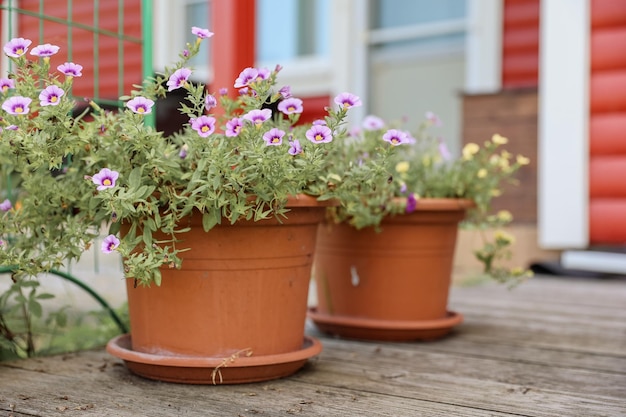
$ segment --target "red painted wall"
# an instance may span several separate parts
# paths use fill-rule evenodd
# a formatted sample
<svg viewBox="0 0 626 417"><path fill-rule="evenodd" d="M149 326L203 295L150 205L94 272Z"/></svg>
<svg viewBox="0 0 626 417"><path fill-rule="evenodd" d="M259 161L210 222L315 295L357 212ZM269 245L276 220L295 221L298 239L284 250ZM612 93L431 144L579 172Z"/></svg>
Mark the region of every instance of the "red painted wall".
<svg viewBox="0 0 626 417"><path fill-rule="evenodd" d="M590 197L589 230L591 244L626 244L626 2L611 0L591 0L591 43L590 94L590 162L589 171Z"/></svg>
<svg viewBox="0 0 626 417"><path fill-rule="evenodd" d="M505 0L503 12L503 40L502 63L502 88L507 89L534 87L538 87L539 49L539 30L540 0Z"/></svg>

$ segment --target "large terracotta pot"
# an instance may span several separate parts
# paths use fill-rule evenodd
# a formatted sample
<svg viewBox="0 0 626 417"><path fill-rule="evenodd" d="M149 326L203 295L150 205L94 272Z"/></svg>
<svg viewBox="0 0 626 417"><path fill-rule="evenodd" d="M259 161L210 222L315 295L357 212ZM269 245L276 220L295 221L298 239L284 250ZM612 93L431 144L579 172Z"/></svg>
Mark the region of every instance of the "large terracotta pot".
<svg viewBox="0 0 626 417"><path fill-rule="evenodd" d="M450 199L420 199L415 212L383 219L378 233L373 227L358 230L346 224L320 224L314 268L318 302L317 308L311 310L309 315L322 331L346 337L376 340L401 340L434 339L445 336L455 324L461 323L462 315L448 310L447 305L453 265L453 259L459 223L472 203L468 200Z"/></svg>
<svg viewBox="0 0 626 417"><path fill-rule="evenodd" d="M146 377L176 382L199 383L234 383L258 381L286 376L298 370L308 359L322 351L318 340L304 336L308 292L317 227L324 216L325 207L312 198L302 196L290 203L288 218L283 220L239 221L234 225L218 225L207 233L202 230L201 214L190 215L187 226L192 229L181 236L182 244L192 249L182 253L182 269L162 269L162 286L135 287L132 279L127 280L127 287L131 333L112 340L108 346L111 353L125 360L130 370Z"/></svg>

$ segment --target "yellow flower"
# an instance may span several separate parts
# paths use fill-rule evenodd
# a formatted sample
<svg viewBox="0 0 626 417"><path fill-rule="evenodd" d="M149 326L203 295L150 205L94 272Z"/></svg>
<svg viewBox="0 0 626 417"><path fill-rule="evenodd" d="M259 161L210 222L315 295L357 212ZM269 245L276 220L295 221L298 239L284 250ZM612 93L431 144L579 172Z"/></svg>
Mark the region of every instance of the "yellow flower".
<svg viewBox="0 0 626 417"><path fill-rule="evenodd" d="M500 156L496 154L495 154L490 157L489 161L491 165L498 165L500 160Z"/></svg>
<svg viewBox="0 0 626 417"><path fill-rule="evenodd" d="M498 219L498 220L509 223L508 222L512 221L513 217L510 211L506 210L499 210L496 215Z"/></svg>
<svg viewBox="0 0 626 417"><path fill-rule="evenodd" d="M432 159L430 156L426 155L422 157L422 163L424 166L425 167L429 167L431 165Z"/></svg>
<svg viewBox="0 0 626 417"><path fill-rule="evenodd" d="M488 172L485 168L481 168L477 173L477 177L480 178L485 178L487 176Z"/></svg>
<svg viewBox="0 0 626 417"><path fill-rule="evenodd" d="M406 173L409 169L409 163L405 161L404 161L397 163L397 164L395 168L396 172L401 173Z"/></svg>
<svg viewBox="0 0 626 417"><path fill-rule="evenodd" d="M474 143L469 143L464 146L464 147L462 151L463 159L467 160L471 160L473 157L479 150L480 149L478 145Z"/></svg>
<svg viewBox="0 0 626 417"><path fill-rule="evenodd" d="M499 145L503 145L508 143L508 138L502 136L498 134L494 134L492 137L492 142L495 144Z"/></svg>
<svg viewBox="0 0 626 417"><path fill-rule="evenodd" d="M507 245L515 243L515 237L512 235L502 230L498 230L494 232L494 237L497 243Z"/></svg>
<svg viewBox="0 0 626 417"><path fill-rule="evenodd" d="M529 158L525 157L521 155L517 155L517 163L520 165L528 165L530 162Z"/></svg>
<svg viewBox="0 0 626 417"><path fill-rule="evenodd" d="M496 189L492 189L490 192L491 196L496 197L500 196L503 193L500 190Z"/></svg>

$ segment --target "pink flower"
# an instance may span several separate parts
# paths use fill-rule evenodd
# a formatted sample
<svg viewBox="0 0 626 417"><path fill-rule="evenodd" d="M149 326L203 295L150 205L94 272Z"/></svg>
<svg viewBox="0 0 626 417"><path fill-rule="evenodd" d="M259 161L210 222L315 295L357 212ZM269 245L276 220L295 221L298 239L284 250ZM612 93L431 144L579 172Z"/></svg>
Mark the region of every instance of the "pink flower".
<svg viewBox="0 0 626 417"><path fill-rule="evenodd" d="M385 125L384 121L380 118L374 115L369 115L364 118L363 123L363 128L369 131L378 130L382 129Z"/></svg>
<svg viewBox="0 0 626 417"><path fill-rule="evenodd" d="M250 67L248 67L241 72L236 80L235 79L234 87L237 88L247 87L248 85L256 80L259 74L257 69Z"/></svg>
<svg viewBox="0 0 626 417"><path fill-rule="evenodd" d="M115 187L117 178L119 177L119 172L105 168L103 168L96 174L92 178L92 182L98 186L97 190L101 191L106 189Z"/></svg>
<svg viewBox="0 0 626 417"><path fill-rule="evenodd" d="M225 134L228 137L234 137L238 136L243 126L243 119L241 118L233 118L226 123L226 127Z"/></svg>
<svg viewBox="0 0 626 417"><path fill-rule="evenodd" d="M32 99L26 97L18 96L13 96L4 101L2 105L3 109L10 114L15 115L21 115L28 114L30 110L29 106L32 101Z"/></svg>
<svg viewBox="0 0 626 417"><path fill-rule="evenodd" d="M30 54L33 55L46 58L51 56L55 54L59 51L60 47L55 45L49 44L43 44L37 46L31 50Z"/></svg>
<svg viewBox="0 0 626 417"><path fill-rule="evenodd" d="M389 129L383 136L383 140L389 143L394 146L407 143L409 142L406 132L401 131L396 129Z"/></svg>
<svg viewBox="0 0 626 417"><path fill-rule="evenodd" d="M254 125L259 126L267 120L271 118L272 114L270 109L256 109L252 110L244 115L243 118L253 123Z"/></svg>
<svg viewBox="0 0 626 417"><path fill-rule="evenodd" d="M32 41L28 39L22 38L13 38L3 47L4 51L7 56L17 58L25 54Z"/></svg>
<svg viewBox="0 0 626 417"><path fill-rule="evenodd" d="M101 247L101 251L106 254L112 253L119 245L120 244L120 240L114 235L108 235L103 241Z"/></svg>
<svg viewBox="0 0 626 417"><path fill-rule="evenodd" d="M197 36L198 38L203 39L211 37L215 34L207 29L205 29L193 26L191 30L193 34Z"/></svg>
<svg viewBox="0 0 626 417"><path fill-rule="evenodd" d="M278 103L278 110L287 115L294 114L298 114L303 112L302 100L297 98L288 98Z"/></svg>
<svg viewBox="0 0 626 417"><path fill-rule="evenodd" d="M43 106L51 106L49 105L55 106L60 103L60 98L65 94L64 90L59 87L55 85L52 85L45 88L39 95L40 105Z"/></svg>
<svg viewBox="0 0 626 417"><path fill-rule="evenodd" d="M82 76L82 72L83 66L81 65L70 62L67 62L63 64L58 66L57 69L59 71L68 77L80 77Z"/></svg>
<svg viewBox="0 0 626 417"><path fill-rule="evenodd" d="M282 139L285 134L285 132L277 128L273 128L267 132L263 135L263 139L265 140L267 146L274 146L281 145L282 143Z"/></svg>
<svg viewBox="0 0 626 417"><path fill-rule="evenodd" d="M343 108L348 109L352 107L357 107L363 105L359 97L353 94L346 92L344 92L335 97L334 102Z"/></svg>
<svg viewBox="0 0 626 417"><path fill-rule="evenodd" d="M166 85L168 86L168 91L172 91L179 88L183 87L187 81L192 72L189 68L180 68L173 73L169 78Z"/></svg>
<svg viewBox="0 0 626 417"><path fill-rule="evenodd" d="M313 125L305 134L306 138L312 142L317 144L318 143L328 143L333 140L332 133L330 128L324 125Z"/></svg>
<svg viewBox="0 0 626 417"><path fill-rule="evenodd" d="M126 102L126 106L135 113L140 114L147 114L151 113L153 105L154 105L154 101L144 97L138 96Z"/></svg>
<svg viewBox="0 0 626 417"><path fill-rule="evenodd" d="M190 120L192 128L198 132L201 137L207 137L214 132L215 128L216 119L213 117L204 115Z"/></svg>

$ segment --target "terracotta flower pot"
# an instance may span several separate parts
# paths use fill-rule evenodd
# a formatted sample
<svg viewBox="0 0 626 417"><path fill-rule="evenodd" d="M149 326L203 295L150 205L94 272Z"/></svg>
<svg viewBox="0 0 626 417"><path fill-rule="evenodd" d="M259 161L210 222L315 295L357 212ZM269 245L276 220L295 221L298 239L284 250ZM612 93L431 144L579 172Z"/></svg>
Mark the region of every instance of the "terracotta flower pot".
<svg viewBox="0 0 626 417"><path fill-rule="evenodd" d="M282 223L274 219L259 221L239 221L234 225L218 225L207 233L203 231L200 213L190 216L188 223L191 230L181 236L189 251L182 253L182 269L162 269L162 286L134 287L132 279L126 280L132 338L126 335L113 340L108 344L109 352L125 360L130 370L149 378L188 383L234 383L258 381L286 376L298 370L308 359L321 351L321 345L316 340L304 337L308 292L317 227L324 216L325 208L314 199L303 196L290 204L291 209Z"/></svg>
<svg viewBox="0 0 626 417"><path fill-rule="evenodd" d="M468 200L448 199L421 199L414 213L393 216L382 221L380 234L373 228L357 230L345 224L321 224L319 228L314 271L319 305L308 314L322 331L346 337L377 340L401 340L436 339L448 333L452 326L461 322L462 316L447 309L449 291L458 226L472 202Z"/></svg>

